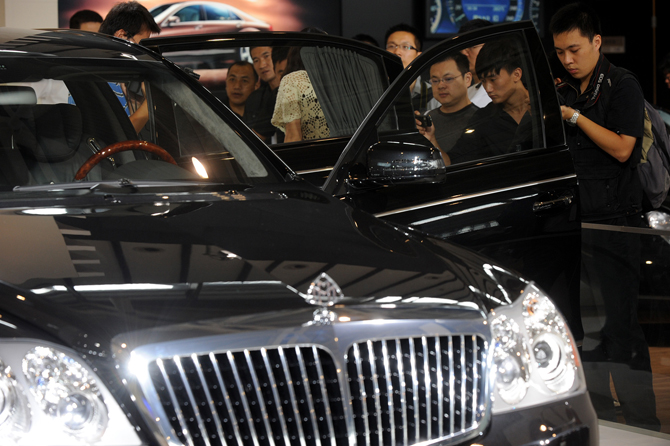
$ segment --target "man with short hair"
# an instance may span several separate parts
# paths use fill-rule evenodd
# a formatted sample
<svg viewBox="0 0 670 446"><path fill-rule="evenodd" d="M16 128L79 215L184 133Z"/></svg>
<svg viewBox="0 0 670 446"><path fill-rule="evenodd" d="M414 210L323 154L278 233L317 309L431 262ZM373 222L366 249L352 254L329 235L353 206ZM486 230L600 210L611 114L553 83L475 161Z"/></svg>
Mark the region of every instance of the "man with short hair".
<svg viewBox="0 0 670 446"><path fill-rule="evenodd" d="M491 99L491 103L475 112L467 126L469 131L462 134L449 155L451 164L475 160L531 148L532 140L529 94L523 82L523 71L521 67L521 55L515 42L509 39L501 39L495 41L487 42L481 50L476 62L476 70L482 80L483 87Z"/></svg>
<svg viewBox="0 0 670 446"><path fill-rule="evenodd" d="M229 67L226 79L226 90L227 98L224 102L241 118L245 115L245 105L248 98L255 89L258 78L257 74L252 64L246 61L238 61Z"/></svg>
<svg viewBox="0 0 670 446"><path fill-rule="evenodd" d="M600 338L596 346L584 343L582 355L589 394L599 417L612 421L617 419L610 383L611 378L626 424L659 431L660 423L656 414L649 350L637 317L637 306L639 287L640 243L637 233L620 229L640 226L642 191L636 168L640 158L641 142L644 131L644 97L637 79L629 72L611 64L601 52L602 39L599 19L594 10L585 4L574 3L563 7L551 18L550 27L557 56L569 76L557 82L557 89L565 104L561 106L568 146L573 159L579 186L581 218L583 222L597 223L596 228L582 228L582 273L583 291L602 295L606 319L604 325L592 328L589 333Z"/></svg>
<svg viewBox="0 0 670 446"><path fill-rule="evenodd" d="M85 10L80 10L71 16L69 23L69 29L79 29L87 31L98 32L100 27L103 20L102 16L96 12L91 10L83 9Z"/></svg>
<svg viewBox="0 0 670 446"><path fill-rule="evenodd" d="M277 128L272 125L271 121L275 106L276 99L281 77L276 75L273 60L273 47L254 47L250 49L254 68L261 82L259 87L249 97L245 109L244 122L264 141L270 144L280 142Z"/></svg>
<svg viewBox="0 0 670 446"><path fill-rule="evenodd" d="M484 44L478 44L462 50L461 53L467 57L469 62L469 68L473 77L472 85L468 89L468 95L473 104L481 108L485 107L491 100L487 93L481 86L481 81L475 70L477 56ZM472 19L463 24L460 28L458 33L460 34L494 25L490 21L483 19Z"/></svg>
<svg viewBox="0 0 670 446"><path fill-rule="evenodd" d="M447 56L432 65L430 69L430 81L435 99L439 101L442 106L427 113L432 118L432 125L427 127L418 126L419 131L436 147L446 153L450 151L463 132L472 116L479 109L472 104L467 94L472 78L469 68L467 59L462 53L456 53Z"/></svg>
<svg viewBox="0 0 670 446"><path fill-rule="evenodd" d="M99 32L123 39L137 44L142 40L151 36L152 32L156 34L160 33L160 28L156 23L149 11L142 5L134 0L116 4L109 12L101 25ZM118 84L110 83L110 87L114 90L128 114L134 128L138 134L145 125L149 119L147 100L142 100L141 104L135 108L127 101L126 92L122 86Z"/></svg>
<svg viewBox="0 0 670 446"><path fill-rule="evenodd" d="M143 39L150 37L152 33L159 34L161 29L156 23L151 14L145 7L136 1L130 1L116 4L109 12L100 27L99 33L107 34L133 42L138 43Z"/></svg>
<svg viewBox="0 0 670 446"><path fill-rule="evenodd" d="M413 60L421 54L422 43L418 30L412 26L404 23L400 23L388 29L385 36L385 46L386 50L399 56L405 69ZM430 87L426 82L421 82L420 75L410 87L414 109L420 111L422 114L429 110L437 108L441 105L433 96Z"/></svg>

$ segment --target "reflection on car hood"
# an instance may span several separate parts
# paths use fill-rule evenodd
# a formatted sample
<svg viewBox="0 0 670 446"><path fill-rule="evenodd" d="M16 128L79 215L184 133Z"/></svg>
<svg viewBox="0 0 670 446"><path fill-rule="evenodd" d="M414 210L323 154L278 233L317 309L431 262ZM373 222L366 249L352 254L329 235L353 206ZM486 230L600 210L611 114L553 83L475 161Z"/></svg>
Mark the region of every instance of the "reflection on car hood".
<svg viewBox="0 0 670 446"><path fill-rule="evenodd" d="M55 200L59 206L10 208L0 211L2 226L0 272L4 322L11 320L19 331L23 322L44 328L52 336L73 347L81 343L81 335L106 343L118 334L195 322L265 313L317 309L302 298L312 282L324 271L337 283L346 299L339 305L424 304L483 310L510 301L522 285L519 279L464 249L427 238L420 238L391 226L311 188L292 184L223 192L105 195L106 206L89 206L81 195ZM0 335L17 336L14 331L0 325Z"/></svg>

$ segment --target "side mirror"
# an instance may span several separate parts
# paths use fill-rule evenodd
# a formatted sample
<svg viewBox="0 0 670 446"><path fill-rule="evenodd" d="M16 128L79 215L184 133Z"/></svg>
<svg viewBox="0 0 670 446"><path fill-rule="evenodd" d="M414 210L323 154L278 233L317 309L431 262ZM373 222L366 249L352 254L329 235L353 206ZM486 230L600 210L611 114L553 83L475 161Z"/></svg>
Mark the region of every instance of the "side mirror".
<svg viewBox="0 0 670 446"><path fill-rule="evenodd" d="M405 142L387 141L376 143L367 150L367 171L363 174L363 170L358 170L357 174L350 175L348 182L353 188L366 188L398 184L427 184L444 182L446 175L446 167L439 151L431 146Z"/></svg>
<svg viewBox="0 0 670 446"><path fill-rule="evenodd" d="M174 25L180 22L180 18L176 16L172 16L168 18L167 19L163 24L163 26L165 26L169 27Z"/></svg>

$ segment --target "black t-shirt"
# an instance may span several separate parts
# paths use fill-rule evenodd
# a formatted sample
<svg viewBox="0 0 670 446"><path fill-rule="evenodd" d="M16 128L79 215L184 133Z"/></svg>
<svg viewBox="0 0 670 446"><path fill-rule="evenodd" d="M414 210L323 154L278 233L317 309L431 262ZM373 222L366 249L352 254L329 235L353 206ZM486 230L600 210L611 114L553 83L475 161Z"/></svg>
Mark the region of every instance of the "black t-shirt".
<svg viewBox="0 0 670 446"><path fill-rule="evenodd" d="M640 155L640 143L644 130L644 97L638 81L631 75L620 75L625 71L610 65L608 61L601 56L601 60L594 71L591 82L583 94L579 92L579 85L576 80L570 79L558 89L566 104L597 124L613 132L639 138L630 159L622 163L599 147L577 126L565 126L567 140L573 159L576 173L579 180L581 214L584 221L600 221L632 214L641 210L642 191L636 169ZM604 74L600 95L593 105L586 106L596 88L600 73Z"/></svg>
<svg viewBox="0 0 670 446"><path fill-rule="evenodd" d="M452 164L459 163L530 149L532 145L531 119L529 111L525 113L520 123L503 110L501 105L490 103L487 106L476 111L471 118L464 132L449 153Z"/></svg>
<svg viewBox="0 0 670 446"><path fill-rule="evenodd" d="M469 122L471 118L479 108L472 103L458 111L450 113L443 112L438 108L427 113L432 119L435 130L435 137L441 150L445 152L449 152L461 135Z"/></svg>
<svg viewBox="0 0 670 446"><path fill-rule="evenodd" d="M262 83L260 87L249 96L245 104L244 122L265 139L268 140L277 132L277 128L272 125L271 121L274 111L277 94L278 89L272 90L267 83Z"/></svg>

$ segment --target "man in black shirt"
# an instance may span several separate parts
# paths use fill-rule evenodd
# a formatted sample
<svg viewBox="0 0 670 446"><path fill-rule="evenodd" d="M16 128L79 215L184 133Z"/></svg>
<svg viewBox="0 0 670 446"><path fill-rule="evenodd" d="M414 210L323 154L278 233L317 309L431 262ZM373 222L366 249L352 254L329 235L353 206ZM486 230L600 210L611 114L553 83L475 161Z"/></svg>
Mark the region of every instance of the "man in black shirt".
<svg viewBox="0 0 670 446"><path fill-rule="evenodd" d="M476 111L470 120L465 131L449 154L451 164L475 160L531 148L532 141L529 94L523 82L523 71L521 67L521 56L514 41L505 39L485 43L476 60L476 68L483 85L492 102L485 107Z"/></svg>
<svg viewBox="0 0 670 446"><path fill-rule="evenodd" d="M550 25L557 56L568 74L563 82L557 80L557 88L566 105L561 106L562 115L567 124L566 135L579 183L582 222L598 224L582 229L582 301L589 297L596 301L601 300L606 318L604 326L586 330L582 356L591 399L600 418L616 421L614 402L610 389L611 376L626 424L659 431L660 425L656 412L648 347L637 318L637 303L639 284L640 249L638 234L621 228L639 226L642 192L636 169L640 155L640 141L643 134L644 99L639 83L628 72L612 65L600 52L602 42L599 19L593 10L582 4L570 4L560 9L552 18Z"/></svg>
<svg viewBox="0 0 670 446"><path fill-rule="evenodd" d="M245 123L257 133L261 139L268 143L276 143L277 128L271 124L271 119L274 111L278 88L280 84L281 77L275 73L272 47L255 47L250 49L254 68L261 81L260 87L249 96L246 103L244 119Z"/></svg>

